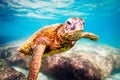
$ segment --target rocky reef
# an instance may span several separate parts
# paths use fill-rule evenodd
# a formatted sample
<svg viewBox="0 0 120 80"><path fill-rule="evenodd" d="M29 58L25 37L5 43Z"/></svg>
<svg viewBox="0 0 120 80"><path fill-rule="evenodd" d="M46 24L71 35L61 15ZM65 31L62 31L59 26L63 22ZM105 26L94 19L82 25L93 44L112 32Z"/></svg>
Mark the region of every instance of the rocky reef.
<svg viewBox="0 0 120 80"><path fill-rule="evenodd" d="M120 69L120 49L111 47L112 46L101 45L103 44L87 43L81 43L83 42L79 43L74 47L68 51L63 53L61 53L54 55L46 57L43 58L42 63L41 72L55 76L58 80L102 80L110 76L113 70L116 69ZM8 64L24 68L24 69L28 69L29 67L29 63L30 57L28 56L24 57L26 58L21 58L17 55L19 55L19 53L16 49L21 45L12 44L10 45L9 43L9 46L7 45L0 47L0 58L6 60ZM16 76L18 74L22 76L21 74L16 72ZM7 66L6 69L7 70L9 70ZM0 74L5 75L1 73L0 73ZM9 69L12 70L14 69ZM23 78L22 80L24 80Z"/></svg>
<svg viewBox="0 0 120 80"><path fill-rule="evenodd" d="M120 63L119 58L120 60L120 53L119 55L120 50L118 49L117 49L103 45L100 45L104 47L99 47L95 48L88 44L87 43L87 47L83 47L83 45L78 45L73 48L70 50L64 53L59 54L51 56L44 58L43 57L42 69L41 67L42 72L43 72L54 75L55 76L60 80L102 80L106 78L111 74L114 69L116 69L120 68ZM96 46L98 46L97 44Z"/></svg>
<svg viewBox="0 0 120 80"><path fill-rule="evenodd" d="M3 59L0 59L0 80L26 80L26 79L25 75L20 72L17 71L13 68L9 66L7 62Z"/></svg>
<svg viewBox="0 0 120 80"><path fill-rule="evenodd" d="M62 55L56 55L49 57L43 59L43 63L42 68L41 67L42 72L49 74L51 74L58 78L58 80L101 80L101 75L98 69L96 69L96 68L88 59L83 57L84 56L71 55L71 53L69 57L66 57Z"/></svg>

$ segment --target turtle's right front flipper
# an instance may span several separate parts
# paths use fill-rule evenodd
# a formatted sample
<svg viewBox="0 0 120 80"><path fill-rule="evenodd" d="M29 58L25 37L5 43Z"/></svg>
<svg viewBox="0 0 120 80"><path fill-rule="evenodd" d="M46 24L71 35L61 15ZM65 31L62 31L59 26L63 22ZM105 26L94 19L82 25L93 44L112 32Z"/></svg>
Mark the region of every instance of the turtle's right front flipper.
<svg viewBox="0 0 120 80"><path fill-rule="evenodd" d="M39 70L41 66L41 64L42 56L45 50L46 46L46 44L44 43L40 43L42 44L37 45L34 50L33 53L33 54L30 64L30 68L28 78L28 80L37 80L37 75L38 77Z"/></svg>
<svg viewBox="0 0 120 80"><path fill-rule="evenodd" d="M82 32L80 36L80 38L84 38L89 39L93 41L96 41L100 38L98 36L92 33L88 32Z"/></svg>

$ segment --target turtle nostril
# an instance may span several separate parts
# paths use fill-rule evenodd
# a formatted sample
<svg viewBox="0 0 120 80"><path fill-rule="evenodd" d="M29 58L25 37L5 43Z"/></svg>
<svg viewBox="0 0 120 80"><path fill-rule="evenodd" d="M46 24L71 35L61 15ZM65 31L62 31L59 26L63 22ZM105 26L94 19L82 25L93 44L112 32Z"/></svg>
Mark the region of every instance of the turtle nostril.
<svg viewBox="0 0 120 80"><path fill-rule="evenodd" d="M75 25L74 25L69 29L71 30L75 30Z"/></svg>

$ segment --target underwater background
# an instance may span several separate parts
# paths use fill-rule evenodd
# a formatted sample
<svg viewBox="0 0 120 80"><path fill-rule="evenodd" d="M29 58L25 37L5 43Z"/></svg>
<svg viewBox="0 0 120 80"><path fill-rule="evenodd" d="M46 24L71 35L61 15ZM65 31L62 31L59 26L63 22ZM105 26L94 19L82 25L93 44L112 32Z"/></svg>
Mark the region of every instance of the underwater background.
<svg viewBox="0 0 120 80"><path fill-rule="evenodd" d="M64 23L64 21L68 18L75 17L79 17L85 19L85 22L84 31L89 31L99 35L100 39L99 41L100 43L104 43L112 46L120 48L120 29L119 31L120 23L120 0L88 0L90 1L84 0L63 0L65 1L59 0L49 0L51 1L45 0L4 0L0 0L0 44L1 44L14 40L22 39L26 39L37 30L43 26L58 23Z"/></svg>
<svg viewBox="0 0 120 80"><path fill-rule="evenodd" d="M99 36L99 40L96 42L94 43L99 44L103 44L111 47L115 49L117 49L118 52L116 53L120 54L119 51L120 53L120 0L0 0L0 44L1 46L5 45L6 46L11 43L12 44L15 40L15 42L19 41L23 42L27 39L35 32L39 29L47 25L49 25L57 23L64 23L68 18L75 17L83 18L85 20L84 29L85 32L91 32L96 34ZM120 80L120 70L116 70L112 76L111 78L110 78L106 80ZM81 39L79 42L83 43L86 42L93 44L92 43L91 41L85 39ZM42 80L50 80L46 78L45 78ZM78 45L80 44L78 43L77 43ZM15 43L18 44L20 43Z"/></svg>

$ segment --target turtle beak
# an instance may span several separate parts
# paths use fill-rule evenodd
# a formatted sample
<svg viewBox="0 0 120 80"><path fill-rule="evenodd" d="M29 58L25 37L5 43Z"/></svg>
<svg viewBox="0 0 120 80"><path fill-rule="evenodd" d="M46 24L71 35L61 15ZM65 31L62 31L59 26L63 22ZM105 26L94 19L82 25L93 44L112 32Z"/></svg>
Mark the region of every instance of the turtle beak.
<svg viewBox="0 0 120 80"><path fill-rule="evenodd" d="M84 21L82 20L83 21L79 20L77 21L71 26L70 30L77 31L82 31L84 28L83 29Z"/></svg>
<svg viewBox="0 0 120 80"><path fill-rule="evenodd" d="M78 31L79 29L79 31L83 30L83 24L76 24L76 29L74 30Z"/></svg>
<svg viewBox="0 0 120 80"><path fill-rule="evenodd" d="M84 20L79 20L76 25L76 30L83 30L84 29L83 25L84 27Z"/></svg>

